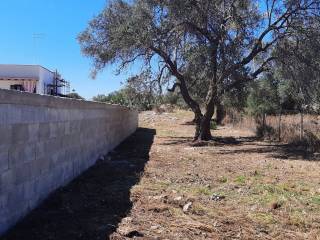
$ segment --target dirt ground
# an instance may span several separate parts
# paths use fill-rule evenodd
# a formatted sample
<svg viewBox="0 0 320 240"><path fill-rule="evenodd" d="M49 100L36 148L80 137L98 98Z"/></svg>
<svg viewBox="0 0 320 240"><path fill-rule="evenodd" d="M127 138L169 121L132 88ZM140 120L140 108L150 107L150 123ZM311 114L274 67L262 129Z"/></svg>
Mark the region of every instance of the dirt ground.
<svg viewBox="0 0 320 240"><path fill-rule="evenodd" d="M229 126L220 127L212 133L216 140L205 146L197 147L190 145L195 127L183 124L192 119L192 113L183 111L156 115L152 112L144 112L140 114L140 129L103 161L99 163L69 185L59 190L20 223L2 239L8 240L19 239L43 240L48 239L148 239L274 239L320 239L320 163L318 155L311 156L302 151L279 144L256 140L252 132L233 128Z"/></svg>

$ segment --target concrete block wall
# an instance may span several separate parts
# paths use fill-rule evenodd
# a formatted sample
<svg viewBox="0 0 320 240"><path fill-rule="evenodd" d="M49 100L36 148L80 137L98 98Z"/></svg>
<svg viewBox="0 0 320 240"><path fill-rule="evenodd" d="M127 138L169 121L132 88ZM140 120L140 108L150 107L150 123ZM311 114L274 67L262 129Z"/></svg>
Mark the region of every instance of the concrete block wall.
<svg viewBox="0 0 320 240"><path fill-rule="evenodd" d="M61 98L4 90L0 90L0 235L36 206L54 190L70 181L96 162L100 155L106 154L137 129L138 121L138 112L121 106Z"/></svg>

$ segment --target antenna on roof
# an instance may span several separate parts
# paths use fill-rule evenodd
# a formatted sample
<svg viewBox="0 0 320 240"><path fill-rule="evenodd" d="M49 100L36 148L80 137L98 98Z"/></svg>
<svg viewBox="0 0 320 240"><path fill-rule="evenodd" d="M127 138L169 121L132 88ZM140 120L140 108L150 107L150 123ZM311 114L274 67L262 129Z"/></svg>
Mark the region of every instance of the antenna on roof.
<svg viewBox="0 0 320 240"><path fill-rule="evenodd" d="M32 35L34 47L34 64L39 64L38 59L39 61L38 56L39 58L38 53L38 47L39 41L45 37L46 35L43 33L33 33Z"/></svg>

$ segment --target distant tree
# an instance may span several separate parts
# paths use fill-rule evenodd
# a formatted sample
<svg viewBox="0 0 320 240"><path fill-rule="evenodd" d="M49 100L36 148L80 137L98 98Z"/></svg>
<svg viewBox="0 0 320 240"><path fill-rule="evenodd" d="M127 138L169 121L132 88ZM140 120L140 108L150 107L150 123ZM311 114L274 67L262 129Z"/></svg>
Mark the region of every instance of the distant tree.
<svg viewBox="0 0 320 240"><path fill-rule="evenodd" d="M255 117L259 117L264 114L273 114L278 112L280 108L280 100L278 92L278 81L273 78L272 74L266 74L264 77L252 83L249 92L247 99L247 105L246 109L247 113Z"/></svg>
<svg viewBox="0 0 320 240"><path fill-rule="evenodd" d="M77 93L75 92L73 92L68 94L67 93L66 97L71 98L82 100L84 100L84 98Z"/></svg>
<svg viewBox="0 0 320 240"><path fill-rule="evenodd" d="M185 102L195 114L196 128L195 139L207 140L211 139L210 122L214 112L214 106L220 104L224 94L237 87L241 89L245 84L254 80L263 72L270 70L270 63L274 60L273 49L279 42L292 37L297 24L301 27L301 22L307 22L319 14L319 0L266 0L257 2L252 0L197 0L134 0L129 2L121 0L113 0L102 12L90 22L89 26L79 37L83 53L94 60L94 75L108 64L118 63L120 72L134 62L151 71L156 73L158 79L165 79L173 84L171 90L178 88ZM192 93L192 85L202 86L197 92L205 91L201 95L201 101L196 100ZM202 111L200 105L203 101L204 106Z"/></svg>
<svg viewBox="0 0 320 240"><path fill-rule="evenodd" d="M119 90L106 95L101 94L93 97L93 101L104 102L113 104L117 104L121 105L126 106L140 110L150 110L153 106L158 104L158 96L154 89L152 84L144 80L141 75L137 76L131 77L126 81L126 83L123 88Z"/></svg>
<svg viewBox="0 0 320 240"><path fill-rule="evenodd" d="M98 95L93 97L92 100L98 102L109 102L109 96L104 94L98 94Z"/></svg>
<svg viewBox="0 0 320 240"><path fill-rule="evenodd" d="M127 99L123 90L118 90L120 91L115 91L107 95L101 94L94 96L92 100L94 101L108 103L113 104L117 104L125 106L127 106L129 105Z"/></svg>
<svg viewBox="0 0 320 240"><path fill-rule="evenodd" d="M304 22L300 23L300 28L295 28L295 35L288 39L284 39L278 44L275 52L277 64L275 68L275 73L280 81L279 91L283 102L293 104L295 108L300 109L307 108L312 109L320 104L320 26L319 19L314 19L314 21Z"/></svg>

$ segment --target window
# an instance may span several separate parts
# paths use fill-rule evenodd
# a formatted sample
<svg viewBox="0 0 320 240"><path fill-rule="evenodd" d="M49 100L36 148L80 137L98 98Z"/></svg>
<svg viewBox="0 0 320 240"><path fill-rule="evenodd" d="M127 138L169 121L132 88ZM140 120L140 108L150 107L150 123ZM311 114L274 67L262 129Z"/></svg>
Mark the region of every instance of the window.
<svg viewBox="0 0 320 240"><path fill-rule="evenodd" d="M19 84L13 84L15 85L10 85L10 89L13 90L24 91L24 89L23 85Z"/></svg>

